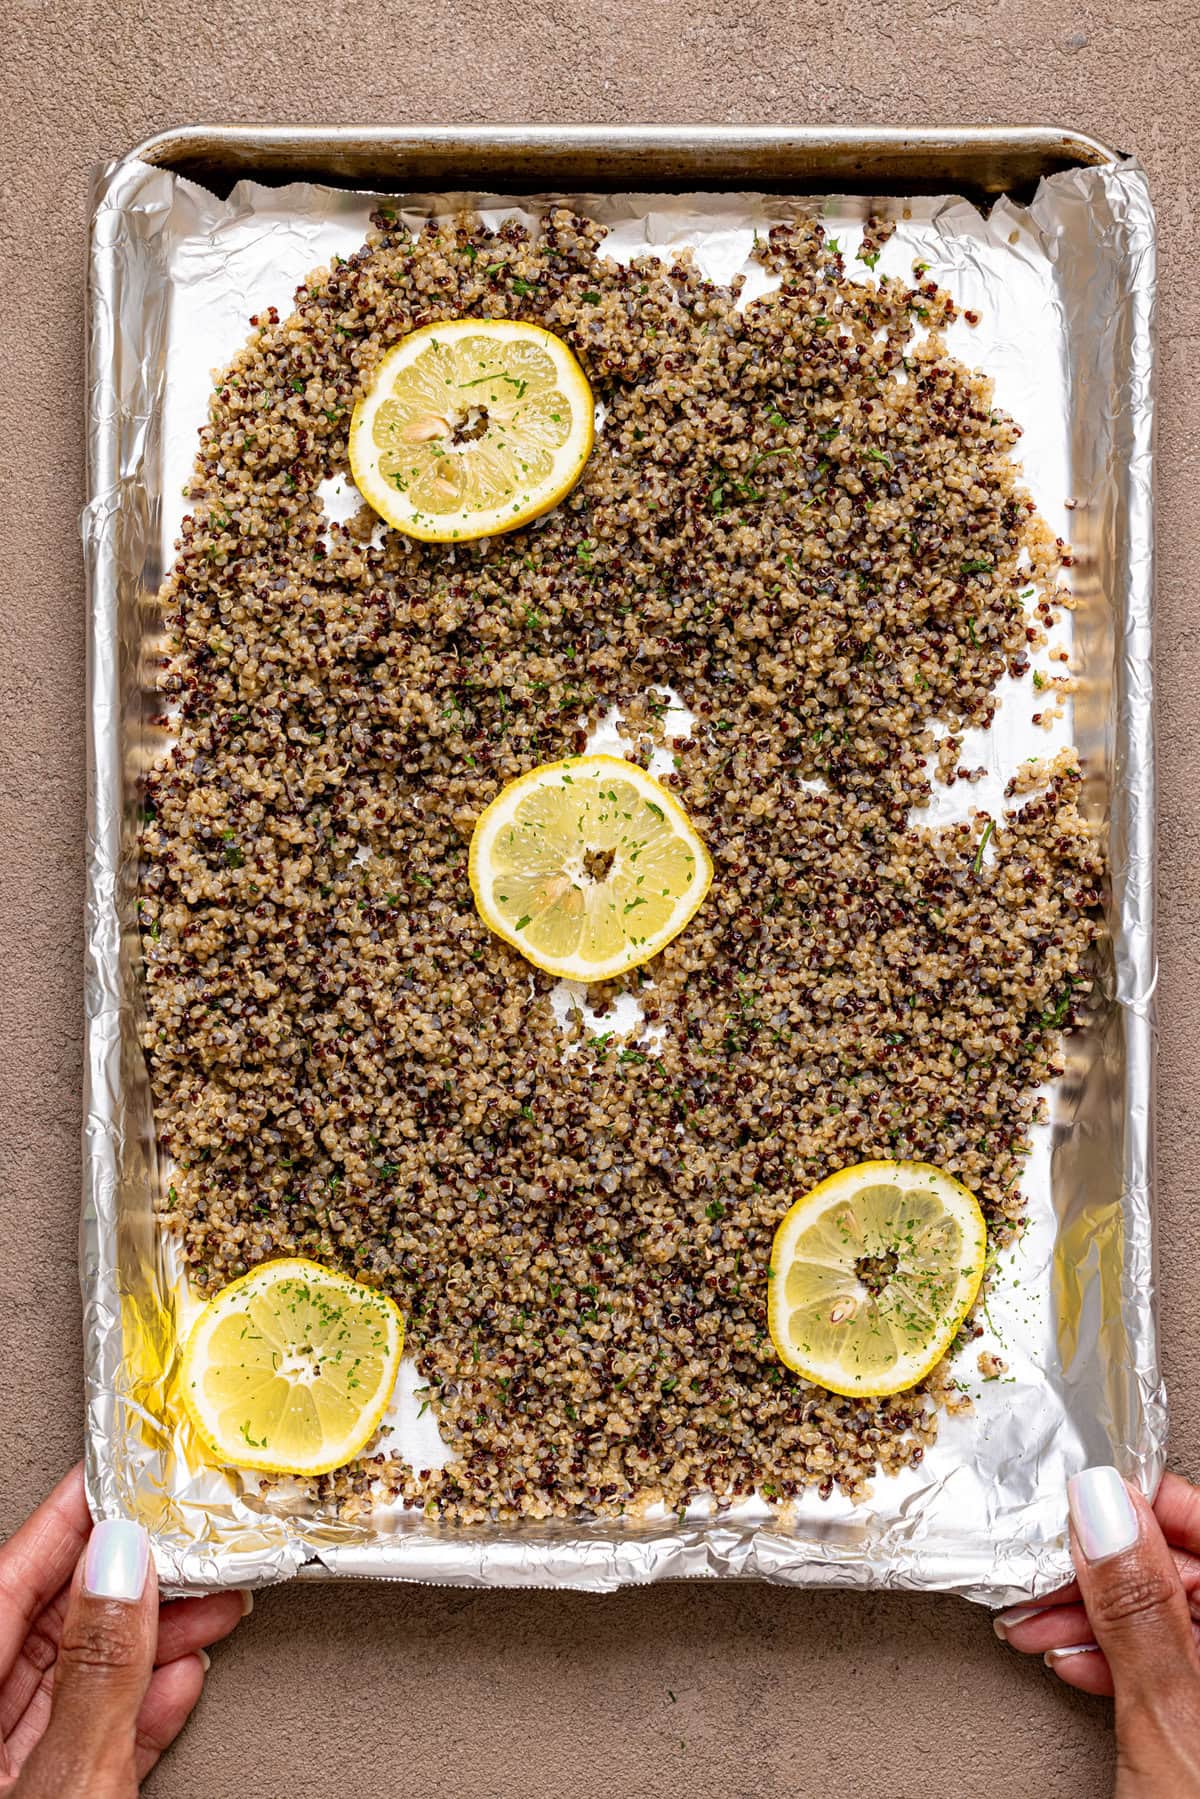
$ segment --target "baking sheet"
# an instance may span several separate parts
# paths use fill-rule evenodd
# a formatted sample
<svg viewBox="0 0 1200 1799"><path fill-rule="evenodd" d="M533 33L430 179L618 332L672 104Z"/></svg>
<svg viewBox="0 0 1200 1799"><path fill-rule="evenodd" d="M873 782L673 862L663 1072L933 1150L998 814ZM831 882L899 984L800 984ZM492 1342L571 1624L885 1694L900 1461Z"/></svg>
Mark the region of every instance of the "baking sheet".
<svg viewBox="0 0 1200 1799"><path fill-rule="evenodd" d="M613 228L605 249L622 256L691 245L704 272L722 281L748 267L747 299L768 281L746 258L756 232L799 210L818 212L852 258L866 215L898 220L879 272L907 275L916 257L982 324L950 331L951 350L995 377L998 402L1026 428L1020 451L1027 484L1052 529L1075 544L1073 654L1080 687L1052 734L1031 725L1029 684L1004 682L996 726L968 737L963 758L990 771L980 785L939 791L929 822L1003 804L1003 785L1019 761L1075 741L1085 760L1087 806L1109 829L1112 956L1104 1008L1071 1040L1025 1175L1030 1227L1002 1258L987 1308L1010 1371L1004 1382L980 1382L972 1344L956 1370L976 1402L971 1416L947 1418L920 1468L877 1480L867 1505L808 1494L782 1515L753 1502L709 1518L705 1514L467 1529L397 1511L360 1523L301 1516L241 1477L205 1466L164 1402L177 1338L190 1306L172 1246L153 1219L152 1196L167 1174L156 1152L147 1076L138 1042L140 954L135 917L137 779L165 743L154 682L163 646L155 593L169 565L212 373L245 339L248 315L273 303L286 313L296 284L316 266L359 246L379 196L306 183L271 188L242 180L225 201L169 171L129 158L99 175L92 243L90 490L83 526L91 596L89 695L91 739L83 1274L88 1391L88 1486L96 1513L138 1515L150 1526L163 1585L175 1593L307 1574L391 1577L479 1585L559 1585L599 1590L662 1578L740 1574L803 1584L946 1588L992 1604L1047 1590L1067 1576L1063 1482L1086 1462L1113 1460L1150 1491L1161 1472L1166 1424L1153 1317L1150 1106L1153 981L1153 780L1150 691L1153 219L1143 174L1130 161L1051 175L1027 208L1001 198L986 217L961 198L800 198L748 194L568 196ZM415 227L430 211L480 203L489 218L543 210L544 199L410 194L400 204ZM404 1379L390 1421L401 1449L425 1428Z"/></svg>

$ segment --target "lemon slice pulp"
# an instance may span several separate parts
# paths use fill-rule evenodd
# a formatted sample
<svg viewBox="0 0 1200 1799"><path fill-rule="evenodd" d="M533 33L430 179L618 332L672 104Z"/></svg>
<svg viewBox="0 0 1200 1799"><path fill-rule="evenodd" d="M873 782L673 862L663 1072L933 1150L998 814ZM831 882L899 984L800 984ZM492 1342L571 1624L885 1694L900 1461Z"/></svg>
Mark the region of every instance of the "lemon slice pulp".
<svg viewBox="0 0 1200 1799"><path fill-rule="evenodd" d="M585 982L599 982L639 965L660 951L693 918L711 883L713 866L701 839L670 791L638 766L607 755L591 755L543 765L509 783L477 820L470 847L469 874L478 909L488 926L546 972Z"/></svg>
<svg viewBox="0 0 1200 1799"><path fill-rule="evenodd" d="M828 1178L796 1202L782 1220L774 1240L768 1301L769 1328L776 1350L784 1363L811 1381L845 1396L891 1394L914 1386L930 1372L946 1352L978 1292L985 1265L987 1228L975 1197L953 1177L925 1162L871 1161L852 1166Z"/></svg>
<svg viewBox="0 0 1200 1799"><path fill-rule="evenodd" d="M358 491L390 525L422 540L442 542L486 537L518 528L556 504L577 482L593 444L594 400L586 376L566 343L541 327L513 320L456 319L421 328L404 338L385 355L352 417L347 450Z"/></svg>
<svg viewBox="0 0 1200 1799"><path fill-rule="evenodd" d="M359 1454L378 1426L394 1386L403 1344L403 1322L394 1302L370 1288L304 1258L288 1258L266 1263L227 1285L204 1308L189 1333L182 1362L181 1389L188 1412L210 1451L223 1463L274 1472L314 1475L339 1467Z"/></svg>

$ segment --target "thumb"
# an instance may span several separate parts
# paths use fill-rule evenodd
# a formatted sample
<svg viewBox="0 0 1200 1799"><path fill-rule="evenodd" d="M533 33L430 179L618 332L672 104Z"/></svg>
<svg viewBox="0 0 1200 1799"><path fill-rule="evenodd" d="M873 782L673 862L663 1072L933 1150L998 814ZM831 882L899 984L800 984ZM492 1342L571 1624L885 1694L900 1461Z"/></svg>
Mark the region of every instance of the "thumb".
<svg viewBox="0 0 1200 1799"><path fill-rule="evenodd" d="M1194 1690L1200 1668L1187 1599L1167 1542L1149 1503L1109 1465L1086 1469L1068 1482L1073 1552L1081 1593L1093 1631L1111 1669L1118 1709L1130 1706L1158 1711L1184 1683Z"/></svg>
<svg viewBox="0 0 1200 1799"><path fill-rule="evenodd" d="M137 1717L152 1674L157 1640L157 1579L151 1563L147 1533L141 1525L126 1519L98 1522L75 1571L60 1638L51 1714L45 1733L26 1771L30 1791L54 1793L65 1799L132 1799L136 1795L135 1748Z"/></svg>

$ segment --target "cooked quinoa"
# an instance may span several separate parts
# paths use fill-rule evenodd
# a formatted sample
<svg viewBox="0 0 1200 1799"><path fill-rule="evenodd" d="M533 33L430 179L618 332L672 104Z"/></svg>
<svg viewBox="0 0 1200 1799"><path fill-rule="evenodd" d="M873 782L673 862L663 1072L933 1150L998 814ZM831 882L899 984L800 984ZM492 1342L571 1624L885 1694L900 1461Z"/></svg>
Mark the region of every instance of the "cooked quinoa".
<svg viewBox="0 0 1200 1799"><path fill-rule="evenodd" d="M936 778L956 779L963 729L990 723L1002 674L1021 674L1054 614L1062 553L1019 485L1011 454L1021 432L942 340L955 305L926 278L871 278L884 229L869 226L855 280L814 221L774 229L756 253L783 285L747 307L683 257L613 264L598 225L559 209L531 236L518 225L432 219L416 241L386 212L357 254L311 276L285 320L270 308L214 387L175 563L161 593L174 653L162 680L176 741L148 778L140 901L157 1131L175 1169L164 1204L198 1286L210 1291L267 1257L300 1252L392 1293L452 1461L432 1472L378 1455L313 1485L315 1501L354 1510L371 1485L462 1521L602 1513L760 1492L781 1503L810 1486L861 1497L872 1474L917 1463L934 1436L946 1365L922 1389L885 1399L841 1400L781 1367L766 1331L767 1264L774 1228L792 1200L833 1169L870 1157L923 1158L975 1190L999 1242L1020 1228L1022 1163L1064 1027L1086 1000L1102 870L1097 842L1076 811L1080 774L1070 755L1020 773L1012 811L934 831L915 822ZM603 1014L622 984L638 994L651 1036L559 1029L546 978L486 929L473 907L465 866L473 820L513 776L584 748L589 729L616 705L638 762L660 745L669 688L696 717L666 778L711 850L716 879L696 920L654 962L587 998ZM562 335L580 358L606 414L582 482L566 502L520 533L451 548L323 518L319 483L344 472L349 414L385 350L416 326L461 315L531 319Z"/></svg>

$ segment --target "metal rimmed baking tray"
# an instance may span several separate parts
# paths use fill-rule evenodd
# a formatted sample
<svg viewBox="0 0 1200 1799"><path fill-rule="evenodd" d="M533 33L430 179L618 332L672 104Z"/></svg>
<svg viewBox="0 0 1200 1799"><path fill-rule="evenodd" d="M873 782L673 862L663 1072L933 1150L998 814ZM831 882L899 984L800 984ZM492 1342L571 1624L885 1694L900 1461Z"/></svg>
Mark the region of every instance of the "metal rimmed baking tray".
<svg viewBox="0 0 1200 1799"><path fill-rule="evenodd" d="M89 1494L97 1514L137 1514L150 1525L164 1585L179 1592L304 1574L596 1589L674 1577L761 1577L799 1584L943 1588L994 1603L1051 1587L1067 1570L1061 1480L1087 1460L1114 1459L1149 1490L1160 1474L1167 1431L1154 1325L1151 1144L1153 941L1153 766L1150 686L1153 218L1141 170L1094 140L1054 128L911 131L671 127L322 130L194 126L151 139L97 176L90 278L89 500L82 524L89 585L90 772L86 992L85 1192L81 1251L85 1314ZM360 237L373 194L386 192L417 218L452 195L534 211L545 195L569 197L640 248L686 243L726 264L757 223L815 207L852 234L872 210L886 213L944 283L991 318L972 358L1011 386L1004 403L1027 427L1025 462L1034 498L1073 540L1075 694L1071 726L1087 770L1086 803L1106 833L1112 881L1104 1004L1073 1039L1027 1174L1031 1221L1021 1275L1040 1308L1033 1326L1016 1320L1021 1378L980 1394L973 1418L948 1422L919 1474L878 1481L869 1503L800 1502L784 1517L752 1504L724 1513L465 1529L406 1513L350 1523L264 1502L252 1483L188 1460L165 1399L178 1336L180 1275L151 1203L164 1176L137 1027L142 1008L135 891L139 776L163 744L154 682L164 639L155 598L179 514L178 492L208 391L207 371L235 350L251 300L285 302L300 274ZM1019 751L1016 737L990 746L998 773Z"/></svg>

